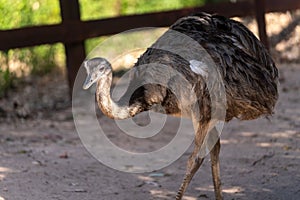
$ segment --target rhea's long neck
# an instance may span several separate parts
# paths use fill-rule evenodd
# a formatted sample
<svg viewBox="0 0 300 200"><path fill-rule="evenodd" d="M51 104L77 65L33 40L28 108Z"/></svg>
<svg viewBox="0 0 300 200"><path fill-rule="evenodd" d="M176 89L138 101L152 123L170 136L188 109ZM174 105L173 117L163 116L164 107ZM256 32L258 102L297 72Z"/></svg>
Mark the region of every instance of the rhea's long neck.
<svg viewBox="0 0 300 200"><path fill-rule="evenodd" d="M119 103L114 101L111 97L112 74L113 73L108 73L110 74L104 78L102 78L98 81L97 85L96 96L98 105L102 112L108 117L114 119L126 119L132 117L142 111L142 109L140 104L127 105L119 105Z"/></svg>

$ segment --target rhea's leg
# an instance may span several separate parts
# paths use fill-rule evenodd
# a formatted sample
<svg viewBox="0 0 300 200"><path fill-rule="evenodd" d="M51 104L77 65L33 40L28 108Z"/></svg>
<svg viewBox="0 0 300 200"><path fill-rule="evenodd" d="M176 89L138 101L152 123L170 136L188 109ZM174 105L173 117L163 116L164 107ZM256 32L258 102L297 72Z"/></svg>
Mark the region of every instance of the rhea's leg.
<svg viewBox="0 0 300 200"><path fill-rule="evenodd" d="M193 152L191 156L189 158L187 166L187 170L185 176L179 189L176 196L176 200L181 200L183 196L183 195L187 188L194 175L197 171L201 165L204 159L205 158L199 158L197 154L199 150L195 147Z"/></svg>
<svg viewBox="0 0 300 200"><path fill-rule="evenodd" d="M187 188L194 175L197 171L201 165L204 159L205 158L200 158L198 155L199 151L204 139L207 132L207 127L201 127L199 124L198 126L198 130L195 136L195 146L193 151L190 157L189 158L187 165L187 170L185 174L185 176L179 189L176 196L176 200L181 200L183 196L183 195Z"/></svg>
<svg viewBox="0 0 300 200"><path fill-rule="evenodd" d="M219 138L217 142L210 153L211 161L211 167L213 180L214 186L214 188L216 200L221 200L223 199L222 194L221 184L220 175L219 162L220 144L220 140Z"/></svg>

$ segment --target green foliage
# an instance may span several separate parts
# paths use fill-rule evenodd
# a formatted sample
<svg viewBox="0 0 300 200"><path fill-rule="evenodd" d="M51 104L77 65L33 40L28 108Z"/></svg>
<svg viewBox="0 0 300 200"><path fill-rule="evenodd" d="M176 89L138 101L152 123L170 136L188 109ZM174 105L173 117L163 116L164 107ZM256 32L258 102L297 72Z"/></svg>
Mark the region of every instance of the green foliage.
<svg viewBox="0 0 300 200"><path fill-rule="evenodd" d="M15 78L14 74L10 72L8 68L4 70L0 69L0 97L4 96L8 89L12 88L13 86L13 85Z"/></svg>
<svg viewBox="0 0 300 200"><path fill-rule="evenodd" d="M7 70L3 71L4 70L0 69L0 99L3 95L4 97L4 95L9 88L11 88L10 83L11 81L12 83L13 79L9 77L9 74Z"/></svg>
<svg viewBox="0 0 300 200"><path fill-rule="evenodd" d="M2 97L6 93L8 89L12 88L14 81L14 74L10 72L10 71L8 67L8 51L4 51L3 54L1 61L2 64L0 70L0 97ZM2 69L4 65L5 66L7 67L4 69Z"/></svg>
<svg viewBox="0 0 300 200"><path fill-rule="evenodd" d="M186 7L199 6L203 5L205 0L113 0L109 1L103 0L79 0L80 4L81 12L81 20L92 20L111 17L115 17L121 15L139 14L152 12L156 12L182 8ZM106 37L99 38L95 38L86 40L86 49L88 53L95 47L103 41L104 41Z"/></svg>
<svg viewBox="0 0 300 200"><path fill-rule="evenodd" d="M0 29L3 30L18 28L28 26L48 24L55 24L61 21L60 15L59 2L58 0L16 0L14 1L0 0ZM28 67L30 72L34 74L43 74L49 72L52 68L58 64L56 58L58 53L62 51L62 45L43 45L41 46L27 48L10 50L7 54L1 52L0 56L5 57L9 60L8 65L9 70L9 63L14 62L18 62L26 64ZM2 73L4 71L1 66Z"/></svg>
<svg viewBox="0 0 300 200"><path fill-rule="evenodd" d="M180 0L150 0L152 1L144 0L128 0L126 1L120 1L122 2L121 11L122 14L132 14L137 13L137 14L141 13L154 12L169 10L175 9L179 9L184 7L188 7L197 6L203 5L204 1L205 0L184 0L186 1Z"/></svg>
<svg viewBox="0 0 300 200"><path fill-rule="evenodd" d="M47 24L55 24L61 21L60 15L59 0L13 0L15 1L0 0L0 29L5 30L14 28L18 28L26 26L38 25Z"/></svg>
<svg viewBox="0 0 300 200"><path fill-rule="evenodd" d="M34 47L10 50L5 52L0 52L0 96L3 96L6 92L9 89L14 85L17 73L19 76L23 74L23 70L33 74L43 75L51 71L54 67L63 62L63 58L61 58L63 54L63 46L58 44L54 45L45 45ZM57 0L16 0L10 1L4 0L0 0L0 30L6 30L36 25L55 24L61 22L60 14L59 1ZM20 67L16 69L16 65L25 65L27 69Z"/></svg>
<svg viewBox="0 0 300 200"><path fill-rule="evenodd" d="M104 18L112 17L118 15L118 7L117 0L109 0L111 1L103 0L79 0L81 12L81 20L94 20Z"/></svg>
<svg viewBox="0 0 300 200"><path fill-rule="evenodd" d="M27 51L29 55L28 65L30 68L31 73L35 75L43 75L48 73L52 71L52 69L59 65L63 65L61 64L64 63L64 48L62 44L56 44L54 45L45 45L39 46L32 48L28 48L21 50L24 51L28 50Z"/></svg>
<svg viewBox="0 0 300 200"><path fill-rule="evenodd" d="M205 3L217 3L224 2L235 1L233 0L205 0Z"/></svg>
<svg viewBox="0 0 300 200"><path fill-rule="evenodd" d="M79 0L81 8L81 20L90 20L104 18L112 17L121 15L138 14L145 13L162 11L175 9L179 9L185 7L199 6L204 4L206 0L113 0L109 1L105 0Z"/></svg>

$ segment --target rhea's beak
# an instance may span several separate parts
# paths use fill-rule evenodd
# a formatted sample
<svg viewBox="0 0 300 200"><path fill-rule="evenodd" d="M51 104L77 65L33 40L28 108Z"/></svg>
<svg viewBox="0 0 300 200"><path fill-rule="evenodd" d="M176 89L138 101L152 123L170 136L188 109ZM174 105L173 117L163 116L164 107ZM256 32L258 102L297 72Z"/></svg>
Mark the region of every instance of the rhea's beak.
<svg viewBox="0 0 300 200"><path fill-rule="evenodd" d="M83 85L83 89L87 90L89 88L93 85L94 81L95 82L90 74L88 74L85 81Z"/></svg>

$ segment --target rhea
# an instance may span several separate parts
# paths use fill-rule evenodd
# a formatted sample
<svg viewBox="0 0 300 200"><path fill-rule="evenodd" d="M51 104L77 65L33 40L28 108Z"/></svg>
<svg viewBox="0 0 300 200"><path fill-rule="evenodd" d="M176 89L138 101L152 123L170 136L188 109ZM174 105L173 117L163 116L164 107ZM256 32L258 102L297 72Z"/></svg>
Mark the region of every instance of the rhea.
<svg viewBox="0 0 300 200"><path fill-rule="evenodd" d="M203 47L215 64L224 85L226 100L224 121L227 122L234 118L245 120L250 120L265 116L271 115L278 97L278 71L269 53L258 39L241 23L222 16L200 13L181 18L176 22L150 47L141 55L132 68L151 63L151 70L163 68L161 66L172 68L182 74L189 83L196 96L196 100L192 98L186 98L184 103L177 98L173 91L165 85L150 83L138 87L135 91L127 90L130 97L125 105L122 99L118 102L113 101L111 97L112 71L112 65L104 58L95 58L84 61L84 65L87 71L87 78L82 88L87 89L97 82L96 95L98 106L106 116L115 119L124 119L133 117L141 112L151 110L157 105L163 108L165 114L176 115L185 111L196 125L194 144L194 148L188 160L185 176L175 198L178 200L182 198L192 178L203 162L204 158L199 155L199 151L209 130L212 108L212 104L206 81L210 79L211 65L204 60L194 59L189 60L172 52L154 47L164 38L168 38L169 31L176 31L192 39ZM222 194L219 167L220 141L219 137L210 152L212 174L216 200L222 199ZM131 81L133 85L135 80L140 80L152 74L142 72L148 67L137 69L134 73ZM181 85L181 81L171 81L174 87ZM203 52L193 52L201 57ZM184 47L178 46L178 50ZM170 80L177 77L169 77Z"/></svg>

